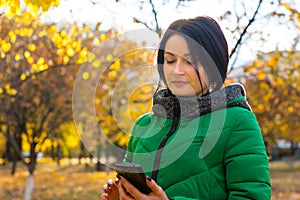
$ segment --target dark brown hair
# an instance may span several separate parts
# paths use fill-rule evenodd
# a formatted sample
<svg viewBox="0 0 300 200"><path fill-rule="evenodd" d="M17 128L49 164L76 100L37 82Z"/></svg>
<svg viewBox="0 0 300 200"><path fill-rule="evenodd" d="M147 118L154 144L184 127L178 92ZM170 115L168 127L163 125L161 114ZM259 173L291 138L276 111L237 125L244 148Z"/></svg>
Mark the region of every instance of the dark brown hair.
<svg viewBox="0 0 300 200"><path fill-rule="evenodd" d="M158 69L161 79L165 82L163 70L164 56L164 50L167 40L173 35L177 34L184 37L186 41L191 54L192 54L192 59L196 70L198 74L199 81L201 81L197 67L197 63L201 63L208 76L208 86L212 87L213 84L213 90L221 88L224 82L227 75L227 70L229 59L228 51L228 47L226 39L220 27L217 22L213 19L205 16L188 19L181 19L173 22L168 28L164 34L162 38L159 46L157 59ZM201 86L203 84L200 82Z"/></svg>

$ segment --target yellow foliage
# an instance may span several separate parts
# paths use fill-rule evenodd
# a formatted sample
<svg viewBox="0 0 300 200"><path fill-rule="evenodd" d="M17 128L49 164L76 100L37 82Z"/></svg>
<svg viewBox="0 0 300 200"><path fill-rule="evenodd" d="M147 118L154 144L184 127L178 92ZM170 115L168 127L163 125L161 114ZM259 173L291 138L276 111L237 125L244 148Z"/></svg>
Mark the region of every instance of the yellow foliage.
<svg viewBox="0 0 300 200"><path fill-rule="evenodd" d="M18 52L15 56L15 60L18 61L21 59L21 56Z"/></svg>
<svg viewBox="0 0 300 200"><path fill-rule="evenodd" d="M39 32L39 36L40 38L44 37L47 33L46 30L43 30Z"/></svg>
<svg viewBox="0 0 300 200"><path fill-rule="evenodd" d="M65 49L63 48L58 48L57 50L57 54L61 56L63 56L65 53Z"/></svg>
<svg viewBox="0 0 300 200"><path fill-rule="evenodd" d="M74 56L75 52L73 48L71 46L67 46L66 50L67 48L66 53L69 57L70 57Z"/></svg>
<svg viewBox="0 0 300 200"><path fill-rule="evenodd" d="M99 37L100 40L103 41L106 39L106 35L105 34L101 34Z"/></svg>
<svg viewBox="0 0 300 200"><path fill-rule="evenodd" d="M291 11L291 9L289 5L285 3L281 3L281 4L286 10Z"/></svg>
<svg viewBox="0 0 300 200"><path fill-rule="evenodd" d="M34 60L32 57L28 57L27 60L28 63L31 64L35 61Z"/></svg>
<svg viewBox="0 0 300 200"><path fill-rule="evenodd" d="M32 66L31 67L34 72L39 72L39 68L37 64L32 64Z"/></svg>
<svg viewBox="0 0 300 200"><path fill-rule="evenodd" d="M112 54L108 54L106 57L106 61L109 62L113 59L113 58Z"/></svg>
<svg viewBox="0 0 300 200"><path fill-rule="evenodd" d="M265 78L265 72L261 71L259 71L257 75L257 79L260 80L264 80Z"/></svg>
<svg viewBox="0 0 300 200"><path fill-rule="evenodd" d="M27 77L23 72L20 77L20 80L25 80Z"/></svg>
<svg viewBox="0 0 300 200"><path fill-rule="evenodd" d="M28 50L30 50L32 52L36 50L36 45L31 43L31 44L28 45Z"/></svg>
<svg viewBox="0 0 300 200"><path fill-rule="evenodd" d="M263 104L259 104L257 107L260 112L262 112L264 109L264 105Z"/></svg>
<svg viewBox="0 0 300 200"><path fill-rule="evenodd" d="M7 94L12 96L17 94L17 90L13 88L11 88L10 84L7 84L6 83L5 88Z"/></svg>
<svg viewBox="0 0 300 200"><path fill-rule="evenodd" d="M80 141L80 138L76 130L75 124L72 122L68 123L67 123L60 125L60 129L64 138L64 142L66 146L70 148L74 148L77 147Z"/></svg>
<svg viewBox="0 0 300 200"><path fill-rule="evenodd" d="M4 12L5 15L9 18L11 18L16 15L20 15L21 14L20 1L21 0L8 0L5 4L1 4L0 6L6 6Z"/></svg>
<svg viewBox="0 0 300 200"><path fill-rule="evenodd" d="M116 59L114 62L114 63L111 64L110 67L111 70L119 70L120 68L120 59ZM111 60L110 56L109 59ZM107 61L109 61L108 59Z"/></svg>
<svg viewBox="0 0 300 200"><path fill-rule="evenodd" d="M110 80L114 80L115 79L117 75L116 71L110 71L108 74L109 81Z"/></svg>
<svg viewBox="0 0 300 200"><path fill-rule="evenodd" d="M9 35L11 43L15 43L17 38L16 34L12 31L9 31L8 35Z"/></svg>
<svg viewBox="0 0 300 200"><path fill-rule="evenodd" d="M290 106L289 105L288 110L290 113L294 112L294 110L295 110L293 106Z"/></svg>
<svg viewBox="0 0 300 200"><path fill-rule="evenodd" d="M92 64L93 67L98 68L101 66L101 61L97 59L93 61Z"/></svg>
<svg viewBox="0 0 300 200"><path fill-rule="evenodd" d="M93 53L89 53L87 59L88 62L92 62L96 57L97 56ZM86 53L88 52L83 52Z"/></svg>
<svg viewBox="0 0 300 200"><path fill-rule="evenodd" d="M74 48L76 52L80 51L81 49L81 42L79 41L73 41L71 47L72 45L73 50Z"/></svg>
<svg viewBox="0 0 300 200"><path fill-rule="evenodd" d="M24 134L22 134L22 150L26 152L29 152L30 150L30 145L27 140L27 136Z"/></svg>
<svg viewBox="0 0 300 200"><path fill-rule="evenodd" d="M6 40L2 40L1 47L1 48L5 54L6 53L9 52L11 49L11 44L10 43L5 41Z"/></svg>
<svg viewBox="0 0 300 200"><path fill-rule="evenodd" d="M79 53L79 58L86 58L88 52L86 47L85 47L81 49Z"/></svg>
<svg viewBox="0 0 300 200"><path fill-rule="evenodd" d="M24 56L27 60L31 55L29 51L25 51L24 54Z"/></svg>
<svg viewBox="0 0 300 200"><path fill-rule="evenodd" d="M66 65L69 61L69 57L66 55L64 55L63 60L63 64Z"/></svg>
<svg viewBox="0 0 300 200"><path fill-rule="evenodd" d="M40 57L37 62L38 65L43 65L45 62L45 58L41 57Z"/></svg>
<svg viewBox="0 0 300 200"><path fill-rule="evenodd" d="M39 65L39 71L43 71L47 69L48 69L49 65L48 67L48 64L41 64L43 65Z"/></svg>
<svg viewBox="0 0 300 200"><path fill-rule="evenodd" d="M90 76L89 72L84 72L82 76L82 77L84 80L88 80Z"/></svg>
<svg viewBox="0 0 300 200"><path fill-rule="evenodd" d="M48 137L44 142L41 148L41 151L46 151L46 149L51 148L52 144L52 142Z"/></svg>

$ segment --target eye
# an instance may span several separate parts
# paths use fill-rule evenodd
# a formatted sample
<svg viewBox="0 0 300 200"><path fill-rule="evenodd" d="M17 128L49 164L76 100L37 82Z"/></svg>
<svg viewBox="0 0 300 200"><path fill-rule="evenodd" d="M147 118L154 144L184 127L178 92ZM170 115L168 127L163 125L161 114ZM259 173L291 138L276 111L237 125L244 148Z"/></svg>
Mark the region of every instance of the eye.
<svg viewBox="0 0 300 200"><path fill-rule="evenodd" d="M175 63L175 60L172 60L168 59L170 60L166 59L166 63L168 64L172 64Z"/></svg>

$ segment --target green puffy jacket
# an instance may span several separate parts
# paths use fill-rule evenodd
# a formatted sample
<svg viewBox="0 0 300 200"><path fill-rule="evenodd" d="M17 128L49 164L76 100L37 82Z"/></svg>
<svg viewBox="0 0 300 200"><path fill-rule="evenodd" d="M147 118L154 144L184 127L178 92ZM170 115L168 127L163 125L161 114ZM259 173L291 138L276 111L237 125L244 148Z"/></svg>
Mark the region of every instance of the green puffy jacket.
<svg viewBox="0 0 300 200"><path fill-rule="evenodd" d="M243 87L238 84L233 84L209 95L196 99L185 97L176 98L164 90L155 95L154 100L153 113L149 113L142 116L135 123L124 161L141 164L146 174L153 178L164 190L170 199L202 199L206 200L237 199L253 199L262 200L271 198L271 190L268 160L261 132L255 116L252 112L246 101Z"/></svg>

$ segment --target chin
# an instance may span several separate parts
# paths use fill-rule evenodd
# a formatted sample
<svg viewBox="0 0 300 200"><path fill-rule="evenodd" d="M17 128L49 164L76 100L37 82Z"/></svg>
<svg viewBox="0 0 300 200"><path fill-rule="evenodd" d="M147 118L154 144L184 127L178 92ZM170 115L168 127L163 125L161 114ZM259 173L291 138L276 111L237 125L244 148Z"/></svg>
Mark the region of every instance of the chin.
<svg viewBox="0 0 300 200"><path fill-rule="evenodd" d="M184 97L196 97L196 94L195 93L191 93L177 92L172 92L175 96Z"/></svg>

